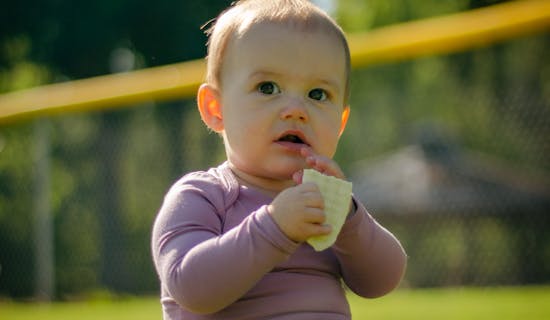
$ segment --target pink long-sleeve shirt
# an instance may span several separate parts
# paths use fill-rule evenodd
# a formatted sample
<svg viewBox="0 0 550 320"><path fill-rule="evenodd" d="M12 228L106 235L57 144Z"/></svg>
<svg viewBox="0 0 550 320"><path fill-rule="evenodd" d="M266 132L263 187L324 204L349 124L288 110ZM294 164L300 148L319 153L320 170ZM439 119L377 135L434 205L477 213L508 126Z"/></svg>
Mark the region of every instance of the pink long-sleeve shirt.
<svg viewBox="0 0 550 320"><path fill-rule="evenodd" d="M360 203L356 212L348 217L334 245L325 251L317 252L306 243L295 243L282 232L268 213L267 206L273 199L257 190L240 185L226 162L225 163L206 172L189 173L174 184L167 194L154 224L152 238L152 250L154 262L161 281L161 297L164 319L176 320L185 319L351 319L350 311L342 281L355 293L368 298L385 294L397 286L403 274L406 262L405 254L397 239L370 216Z"/></svg>

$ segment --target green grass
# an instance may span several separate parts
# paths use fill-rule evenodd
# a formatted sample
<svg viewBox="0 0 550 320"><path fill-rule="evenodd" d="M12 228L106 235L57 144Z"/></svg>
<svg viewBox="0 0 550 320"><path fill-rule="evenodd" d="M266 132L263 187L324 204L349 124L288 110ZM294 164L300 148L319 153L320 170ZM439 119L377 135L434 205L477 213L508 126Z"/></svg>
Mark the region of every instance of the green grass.
<svg viewBox="0 0 550 320"><path fill-rule="evenodd" d="M367 300L354 296L349 297L354 319L405 319L409 320L420 319L472 320L481 319L486 320L490 319L507 320L515 319L526 320L550 319L550 287L508 287L504 288L462 288L440 289L410 290L400 290L379 299Z"/></svg>
<svg viewBox="0 0 550 320"><path fill-rule="evenodd" d="M445 289L411 290L402 289L382 298L371 300L363 299L353 295L349 296L353 317L358 320L367 319L405 319L409 320L420 319L470 319L495 319L504 320L511 319L528 320L550 319L550 287L518 287L516 288L459 288ZM82 320L94 319L111 320L142 320L161 319L160 305L157 297L136 298L86 301L65 303L44 304L0 302L0 320L25 320L30 319L53 320L77 319Z"/></svg>

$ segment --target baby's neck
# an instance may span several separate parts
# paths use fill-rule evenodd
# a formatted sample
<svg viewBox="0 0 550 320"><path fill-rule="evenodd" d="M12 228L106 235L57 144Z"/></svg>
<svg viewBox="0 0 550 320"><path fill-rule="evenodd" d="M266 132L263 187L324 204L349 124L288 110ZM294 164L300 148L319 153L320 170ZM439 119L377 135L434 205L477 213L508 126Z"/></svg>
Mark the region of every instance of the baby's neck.
<svg viewBox="0 0 550 320"><path fill-rule="evenodd" d="M240 184L249 188L257 190L262 193L272 197L274 197L279 194L283 190L297 184L291 179L285 180L279 180L265 177L261 177L249 174L238 169L230 165L230 168L235 176L237 180Z"/></svg>

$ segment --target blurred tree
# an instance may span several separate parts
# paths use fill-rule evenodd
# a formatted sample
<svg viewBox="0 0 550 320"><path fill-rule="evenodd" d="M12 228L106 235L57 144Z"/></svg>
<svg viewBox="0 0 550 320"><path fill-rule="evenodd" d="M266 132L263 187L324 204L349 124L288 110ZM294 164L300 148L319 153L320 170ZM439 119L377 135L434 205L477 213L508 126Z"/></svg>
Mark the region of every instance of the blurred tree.
<svg viewBox="0 0 550 320"><path fill-rule="evenodd" d="M446 55L426 57L387 65L376 65L360 70L355 70L352 82L352 107L354 115L350 121L357 123L348 127L340 154L343 159L352 161L392 149L404 143L410 143L411 131L416 130L418 122L435 121L440 122L461 141L478 150L486 150L521 165L547 170L550 169L543 152L537 151L545 148L543 138L549 134L546 120L550 116L545 86L548 64L545 57L550 47L550 37L542 34L469 51ZM495 0L411 1L402 0L390 2L379 0L343 0L338 2L336 13L338 21L348 31L362 31L402 22L479 8L504 2ZM369 148L356 148L353 144L366 134L374 139L367 144ZM470 105L469 113L459 109ZM502 136L495 140L495 132L502 132ZM535 143L524 144L525 138Z"/></svg>
<svg viewBox="0 0 550 320"><path fill-rule="evenodd" d="M200 27L229 4L230 0L183 1L165 0L156 1L100 0L91 2L50 0L41 1L23 0L3 4L0 16L0 92L23 88L40 84L82 78L199 58L205 55L205 37ZM57 120L54 125L58 140L53 140L54 187L66 192L55 203L56 224L58 228L73 220L88 221L89 225L72 225L77 234L84 235L87 227L97 224L101 236L94 239L102 244L96 248L90 247L94 237L79 242L68 237L69 231L56 235L58 286L64 292L73 292L71 285L91 288L95 283L114 290L152 290L151 281L144 281L145 285L140 285L138 280L144 276L132 272L143 268L133 268L129 259L130 239L138 239L140 244L134 248L142 251L148 261L150 225L140 226L138 234L129 231L127 225L135 214L154 216L154 211L143 213L141 207L129 214L123 200L129 198L122 189L126 184L125 167L132 156L124 153L134 116L133 112L121 111ZM189 108L187 104L174 102L171 107L152 107L156 116L148 118L164 132L155 144L170 146L159 162L168 164L170 174L159 174L164 180L163 189L184 170L185 161L182 138L185 134L182 126ZM76 126L84 124L85 128L81 142L88 147L81 148L74 144L64 142L65 134L72 135ZM0 198L21 205L28 202L4 187ZM0 256L5 261L4 253L24 247L13 240L0 243ZM17 214L10 216L8 226L30 219L30 210L22 210ZM15 178L16 173L7 166L2 166L1 186ZM80 211L70 203L87 203L87 208L97 209L96 217L88 216L86 210ZM72 253L86 249L81 255L81 267L68 268L79 259L69 257ZM5 139L25 135L24 130L13 129ZM18 180L19 185L31 185L31 176ZM71 188L67 175L79 181ZM99 268L100 274L90 276L90 270ZM0 281L0 293L7 289ZM24 153L14 154L18 158L25 157ZM22 234L31 237L31 229ZM149 266L150 277L154 279L154 274ZM28 287L20 290L29 294ZM149 204L156 209L159 203ZM97 174L86 175L91 170ZM2 215L2 222L9 217ZM6 143L11 147L13 139ZM7 203L1 202L0 206L5 207ZM140 145L146 149L152 146Z"/></svg>
<svg viewBox="0 0 550 320"><path fill-rule="evenodd" d="M145 60L144 66L161 65L201 57L205 52L204 46L205 38L200 28L203 24L216 15L232 1L228 0L208 0L197 2L166 0L161 0L154 3L142 0L133 1L125 0L116 1L100 0L91 2L50 0L39 1L33 0L21 0L4 4L0 16L0 42L2 46L18 38L29 39L31 47L28 60L46 65L60 76L71 78L82 78L109 73L109 60L112 50L120 46L129 46L142 54ZM0 57L0 65L4 66L10 63L5 49Z"/></svg>

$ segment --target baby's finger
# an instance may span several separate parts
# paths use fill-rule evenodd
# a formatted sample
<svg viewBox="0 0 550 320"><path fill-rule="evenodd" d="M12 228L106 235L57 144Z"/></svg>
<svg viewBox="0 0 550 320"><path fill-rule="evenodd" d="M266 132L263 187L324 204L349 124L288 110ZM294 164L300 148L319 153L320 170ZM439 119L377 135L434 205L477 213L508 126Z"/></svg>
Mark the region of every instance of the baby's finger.
<svg viewBox="0 0 550 320"><path fill-rule="evenodd" d="M333 176L342 179L346 179L343 173L335 161L329 158L319 155L315 154L310 148L301 148L301 155L306 158L306 163L313 169L326 175Z"/></svg>
<svg viewBox="0 0 550 320"><path fill-rule="evenodd" d="M304 211L304 215L303 217L305 222L309 223L320 224L324 224L326 221L326 215L325 215L323 210L318 208L308 208Z"/></svg>
<svg viewBox="0 0 550 320"><path fill-rule="evenodd" d="M309 235L309 237L327 235L331 233L332 229L333 228L329 225L312 223L307 226L307 232Z"/></svg>

